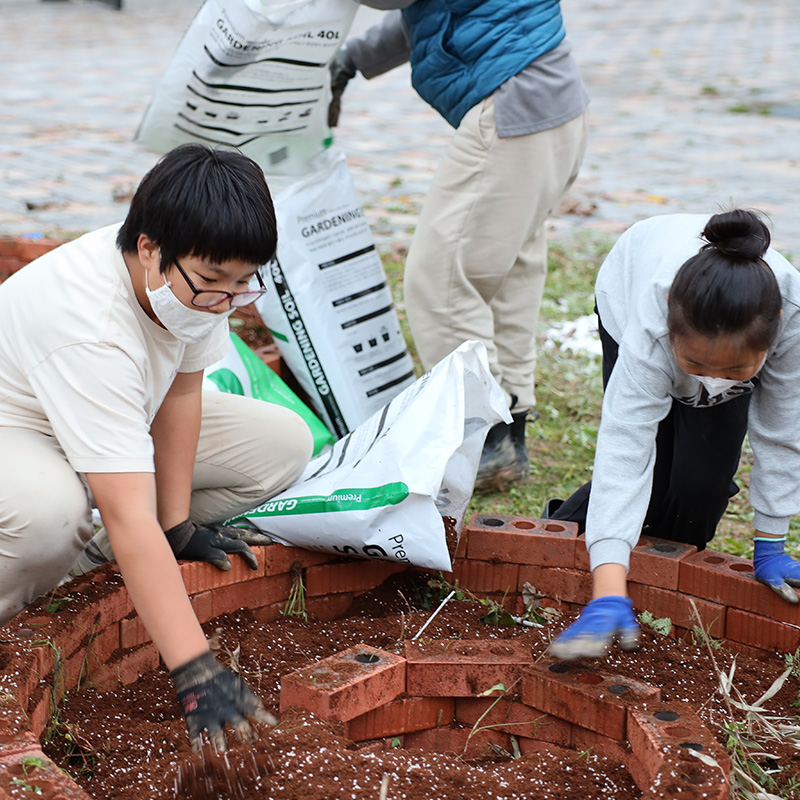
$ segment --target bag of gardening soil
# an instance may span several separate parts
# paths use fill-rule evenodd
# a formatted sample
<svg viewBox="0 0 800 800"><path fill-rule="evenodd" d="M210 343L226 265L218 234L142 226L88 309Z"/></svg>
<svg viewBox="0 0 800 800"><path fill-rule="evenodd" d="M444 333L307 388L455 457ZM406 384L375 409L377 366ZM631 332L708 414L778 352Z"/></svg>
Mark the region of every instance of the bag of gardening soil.
<svg viewBox="0 0 800 800"><path fill-rule="evenodd" d="M302 175L310 170L314 159L331 143L331 131L327 124L327 108L330 99L328 65L349 32L358 4L352 0L206 0L185 34L146 111L136 137L145 147L162 154L185 142L194 141L235 147L255 160L268 175Z"/></svg>
<svg viewBox="0 0 800 800"><path fill-rule="evenodd" d="M327 166L297 182L276 198L275 204L278 227L278 247L276 257L263 271L264 281L271 289L255 304L283 358L329 429L339 437L354 429L414 381L413 365L404 340L386 278L343 153L336 151L326 153Z"/></svg>
<svg viewBox="0 0 800 800"><path fill-rule="evenodd" d="M502 420L510 423L510 417L502 391L490 372L483 343L472 341L466 342L323 455L313 459L297 483L266 503L228 523L254 526L284 544L447 571L452 567L442 517L455 518L457 531L461 530L488 427Z"/></svg>
<svg viewBox="0 0 800 800"><path fill-rule="evenodd" d="M286 407L294 411L303 418L312 432L314 444L314 455L318 455L326 445L332 444L335 439L325 426L285 382L256 355L239 336L231 332L231 345L225 357L205 370L203 388L251 397Z"/></svg>

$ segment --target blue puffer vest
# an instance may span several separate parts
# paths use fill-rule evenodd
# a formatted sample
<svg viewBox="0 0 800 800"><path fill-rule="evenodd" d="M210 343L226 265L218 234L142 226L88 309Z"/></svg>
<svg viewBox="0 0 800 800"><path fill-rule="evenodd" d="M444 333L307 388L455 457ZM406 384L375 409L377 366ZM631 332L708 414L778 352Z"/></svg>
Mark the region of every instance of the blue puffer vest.
<svg viewBox="0 0 800 800"><path fill-rule="evenodd" d="M537 57L553 49L565 36L559 0L417 0L402 11L409 32L411 47L412 84L420 96L438 111L453 127L457 127L468 110L496 90L500 85L523 69Z"/></svg>

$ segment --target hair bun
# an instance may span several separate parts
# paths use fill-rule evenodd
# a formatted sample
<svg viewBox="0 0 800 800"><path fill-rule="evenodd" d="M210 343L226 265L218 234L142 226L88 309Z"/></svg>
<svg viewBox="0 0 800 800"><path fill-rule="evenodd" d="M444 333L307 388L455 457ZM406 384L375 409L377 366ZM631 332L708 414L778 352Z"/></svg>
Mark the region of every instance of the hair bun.
<svg viewBox="0 0 800 800"><path fill-rule="evenodd" d="M705 226L703 236L709 245L728 257L743 260L755 260L763 257L770 244L771 238L768 228L754 212L742 208L713 215Z"/></svg>

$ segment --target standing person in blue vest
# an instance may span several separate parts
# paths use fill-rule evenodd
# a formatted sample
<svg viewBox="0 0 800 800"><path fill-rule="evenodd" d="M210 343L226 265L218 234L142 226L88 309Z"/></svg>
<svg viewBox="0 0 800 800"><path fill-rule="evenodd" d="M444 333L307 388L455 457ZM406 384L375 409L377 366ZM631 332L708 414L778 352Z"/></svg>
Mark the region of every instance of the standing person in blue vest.
<svg viewBox="0 0 800 800"><path fill-rule="evenodd" d="M546 219L577 176L586 145L588 97L563 26L559 0L364 0L365 4L390 11L382 22L347 43L331 65L333 98L328 123L336 126L344 87L359 70L368 80L410 60L414 89L456 129L427 195L405 265L405 302L411 330L424 367L429 368L467 339L478 339L487 346L491 370L506 394L513 421L493 426L487 437L476 479L476 489L501 489L527 478L530 464L525 442L526 415L534 406L535 334L547 267Z"/></svg>

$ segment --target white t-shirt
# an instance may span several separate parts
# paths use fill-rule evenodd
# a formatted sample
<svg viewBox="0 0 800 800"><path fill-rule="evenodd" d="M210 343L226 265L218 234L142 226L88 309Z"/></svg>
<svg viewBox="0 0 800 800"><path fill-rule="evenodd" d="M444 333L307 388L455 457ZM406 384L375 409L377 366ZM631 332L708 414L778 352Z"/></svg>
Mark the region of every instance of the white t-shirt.
<svg viewBox="0 0 800 800"><path fill-rule="evenodd" d="M0 426L27 428L56 437L74 469L79 472L154 472L153 443L148 429L177 373L200 371L224 356L229 346L228 322L222 322L203 344L186 345L151 320L138 303L123 256L115 246L118 224L95 231L55 249L23 268L0 285Z"/></svg>

